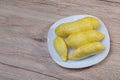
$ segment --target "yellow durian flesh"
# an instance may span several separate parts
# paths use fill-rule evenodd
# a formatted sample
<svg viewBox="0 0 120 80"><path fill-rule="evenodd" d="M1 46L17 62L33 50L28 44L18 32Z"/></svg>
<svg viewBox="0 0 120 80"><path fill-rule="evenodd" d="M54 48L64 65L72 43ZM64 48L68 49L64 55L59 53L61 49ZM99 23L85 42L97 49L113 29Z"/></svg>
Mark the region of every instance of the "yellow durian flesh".
<svg viewBox="0 0 120 80"><path fill-rule="evenodd" d="M102 43L98 42L92 42L94 43L90 43L82 46L73 51L69 56L69 59L72 60L77 60L85 58L90 56L93 55L97 54L97 52L104 50L104 45Z"/></svg>
<svg viewBox="0 0 120 80"><path fill-rule="evenodd" d="M71 47L75 48L79 48L78 47L88 43L99 41L103 39L104 38L104 34L101 33L95 30L91 30L84 32L80 32L74 33L68 36L67 41L66 39L66 44Z"/></svg>
<svg viewBox="0 0 120 80"><path fill-rule="evenodd" d="M84 31L91 30L98 28L100 25L99 21L95 18L93 17L87 17L71 22L61 24L58 26L57 27L55 30L55 31L57 35L62 37L70 35L72 33L78 32L82 31L80 32Z"/></svg>
<svg viewBox="0 0 120 80"><path fill-rule="evenodd" d="M67 47L65 42L63 38L59 37L58 37L56 38L55 38L54 42L54 46L57 52L63 61L67 61L68 56L67 51Z"/></svg>

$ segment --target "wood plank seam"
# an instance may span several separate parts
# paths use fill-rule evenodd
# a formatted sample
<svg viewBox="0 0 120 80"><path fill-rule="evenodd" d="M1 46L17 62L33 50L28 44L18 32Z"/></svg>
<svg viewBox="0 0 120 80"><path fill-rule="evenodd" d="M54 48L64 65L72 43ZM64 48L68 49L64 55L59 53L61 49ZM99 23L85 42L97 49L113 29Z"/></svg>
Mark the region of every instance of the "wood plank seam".
<svg viewBox="0 0 120 80"><path fill-rule="evenodd" d="M21 69L27 71L32 72L46 76L54 78L58 80L63 80L57 77L46 74L36 71L24 68L13 65L8 64L0 62L0 64L4 65L15 68Z"/></svg>
<svg viewBox="0 0 120 80"><path fill-rule="evenodd" d="M101 1L112 3L120 4L120 2L113 1L105 0L98 0Z"/></svg>

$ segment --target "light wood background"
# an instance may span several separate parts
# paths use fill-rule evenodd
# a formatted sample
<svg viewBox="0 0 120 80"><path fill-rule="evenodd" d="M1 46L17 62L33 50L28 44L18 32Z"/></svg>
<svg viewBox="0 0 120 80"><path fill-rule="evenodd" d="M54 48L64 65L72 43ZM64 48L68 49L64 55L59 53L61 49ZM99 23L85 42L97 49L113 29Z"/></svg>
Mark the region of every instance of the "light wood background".
<svg viewBox="0 0 120 80"><path fill-rule="evenodd" d="M120 80L120 0L0 0L0 80ZM107 58L102 62L101 63L91 67L83 69L76 69L78 70L73 69L73 70L61 68L61 67L54 63L49 54L47 46L47 34L50 27L54 22L62 18L73 15L77 15L75 14L88 14L96 16L100 18L106 25L109 31L111 40L111 49L109 54Z"/></svg>

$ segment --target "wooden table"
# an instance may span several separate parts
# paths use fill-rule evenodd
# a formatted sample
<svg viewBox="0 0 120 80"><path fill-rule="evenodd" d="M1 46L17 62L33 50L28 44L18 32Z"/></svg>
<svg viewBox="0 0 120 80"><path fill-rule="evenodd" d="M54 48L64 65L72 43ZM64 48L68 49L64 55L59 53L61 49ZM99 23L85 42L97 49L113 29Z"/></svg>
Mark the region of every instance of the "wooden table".
<svg viewBox="0 0 120 80"><path fill-rule="evenodd" d="M0 0L0 80L120 80L120 0ZM109 31L111 40L111 49L109 54L107 58L102 62L101 63L91 67L83 69L65 69L61 67L54 63L49 54L47 46L47 34L50 27L54 22L62 18L73 15L77 15L75 14L88 14L96 16L100 18L106 25Z"/></svg>

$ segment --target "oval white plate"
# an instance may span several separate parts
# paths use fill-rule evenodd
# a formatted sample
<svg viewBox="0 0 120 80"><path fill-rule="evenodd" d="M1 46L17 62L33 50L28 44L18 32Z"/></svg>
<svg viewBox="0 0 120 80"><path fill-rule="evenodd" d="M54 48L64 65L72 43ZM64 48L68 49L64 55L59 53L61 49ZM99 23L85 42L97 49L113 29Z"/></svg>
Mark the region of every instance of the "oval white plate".
<svg viewBox="0 0 120 80"><path fill-rule="evenodd" d="M109 35L107 29L102 21L96 17L94 18L97 18L100 22L101 25L99 29L97 30L99 31L105 35L105 37L102 41L103 45L104 43L105 49L105 50L101 52L99 52L101 53L96 55L80 60L69 60L66 62L62 61L58 54L57 53L55 49L53 44L53 40L55 39L57 35L55 33L55 28L59 25L63 23L74 21L88 16L94 17L95 16L87 15L74 15L76 16L72 16L65 18L61 19L52 25L48 33L48 43L47 41L49 51L52 58L57 64L63 67L68 68L83 68L91 66L96 64L100 62L106 58L109 52L110 48L110 40ZM70 50L69 54L71 52Z"/></svg>

